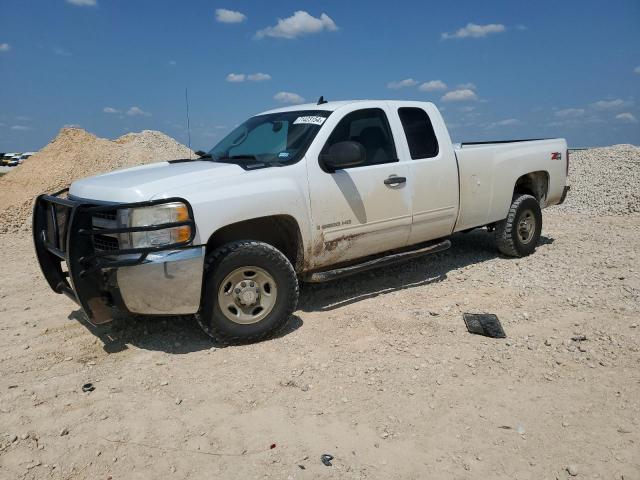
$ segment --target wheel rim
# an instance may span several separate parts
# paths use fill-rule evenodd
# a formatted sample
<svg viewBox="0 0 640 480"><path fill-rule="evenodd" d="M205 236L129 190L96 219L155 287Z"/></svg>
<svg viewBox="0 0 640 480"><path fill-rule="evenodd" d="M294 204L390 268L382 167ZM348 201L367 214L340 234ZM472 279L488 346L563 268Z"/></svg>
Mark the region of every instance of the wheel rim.
<svg viewBox="0 0 640 480"><path fill-rule="evenodd" d="M520 241L524 244L528 244L533 238L535 233L536 227L536 222L534 214L531 210L525 210L521 215L518 224L517 233Z"/></svg>
<svg viewBox="0 0 640 480"><path fill-rule="evenodd" d="M263 269L253 266L247 266L238 268L229 273L220 284L218 294L218 302L220 309L227 319L237 324L250 324L258 322L266 317L272 310L275 305L277 294L277 285L272 275Z"/></svg>

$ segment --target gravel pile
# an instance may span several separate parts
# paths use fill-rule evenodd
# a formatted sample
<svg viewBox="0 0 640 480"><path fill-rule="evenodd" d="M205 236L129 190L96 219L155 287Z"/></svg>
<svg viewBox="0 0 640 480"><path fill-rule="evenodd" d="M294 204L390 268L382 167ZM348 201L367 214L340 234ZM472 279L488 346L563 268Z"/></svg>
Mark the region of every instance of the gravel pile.
<svg viewBox="0 0 640 480"><path fill-rule="evenodd" d="M41 193L58 191L70 185L74 180L127 167L171 159L186 158L191 154L188 148L160 132L147 130L137 133L129 133L113 141L95 136L81 128L63 128L52 142L20 166L0 178L0 233L12 232L22 229L28 229L32 206L35 197Z"/></svg>
<svg viewBox="0 0 640 480"><path fill-rule="evenodd" d="M564 205L553 208L567 212L594 215L626 215L640 213L640 147L622 144L608 147L591 149L571 152L570 159L569 183L571 190Z"/></svg>

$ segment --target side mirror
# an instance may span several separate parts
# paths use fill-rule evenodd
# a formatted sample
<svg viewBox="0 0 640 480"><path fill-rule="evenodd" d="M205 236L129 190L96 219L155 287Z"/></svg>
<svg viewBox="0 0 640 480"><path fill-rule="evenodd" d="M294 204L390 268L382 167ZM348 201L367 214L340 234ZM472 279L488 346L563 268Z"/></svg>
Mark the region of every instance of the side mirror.
<svg viewBox="0 0 640 480"><path fill-rule="evenodd" d="M342 141L334 144L330 146L328 152L320 155L320 159L327 171L332 173L337 170L361 165L365 162L366 156L366 151L361 143L352 141Z"/></svg>

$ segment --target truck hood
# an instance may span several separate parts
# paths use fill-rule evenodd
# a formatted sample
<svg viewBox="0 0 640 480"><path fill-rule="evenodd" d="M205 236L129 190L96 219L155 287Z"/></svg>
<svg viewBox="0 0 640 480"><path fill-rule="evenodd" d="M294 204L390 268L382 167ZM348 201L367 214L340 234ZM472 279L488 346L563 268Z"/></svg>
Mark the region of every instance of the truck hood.
<svg viewBox="0 0 640 480"><path fill-rule="evenodd" d="M245 170L237 165L204 161L189 161L175 163L161 162L120 170L79 180L72 183L69 194L77 198L113 202L134 202L150 200L167 192L177 188L205 182L214 182L231 177L244 174Z"/></svg>

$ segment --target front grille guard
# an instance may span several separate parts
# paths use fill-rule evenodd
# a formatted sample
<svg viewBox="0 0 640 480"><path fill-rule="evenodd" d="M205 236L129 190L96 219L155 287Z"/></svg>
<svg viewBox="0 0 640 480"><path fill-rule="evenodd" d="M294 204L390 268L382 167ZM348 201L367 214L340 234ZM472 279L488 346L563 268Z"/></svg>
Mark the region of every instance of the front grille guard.
<svg viewBox="0 0 640 480"><path fill-rule="evenodd" d="M92 323L102 323L111 319L110 305L113 303L106 284L104 270L137 265L145 261L149 254L162 251L193 248L192 242L195 236L195 225L190 204L181 198L162 199L143 202L97 205L82 201L61 197L69 190L65 189L50 195L41 195L36 198L33 216L33 232L36 254L43 273L50 286L56 293L65 294L82 306ZM170 202L180 202L186 205L189 213L189 220L138 227L104 228L97 229L93 227L92 217L97 214L132 208L147 207ZM94 246L93 237L97 235L104 235L161 230L181 226L190 226L190 236L188 240L167 245L141 248L133 248L104 251L97 251ZM66 218L61 222L59 215L62 210Z"/></svg>

